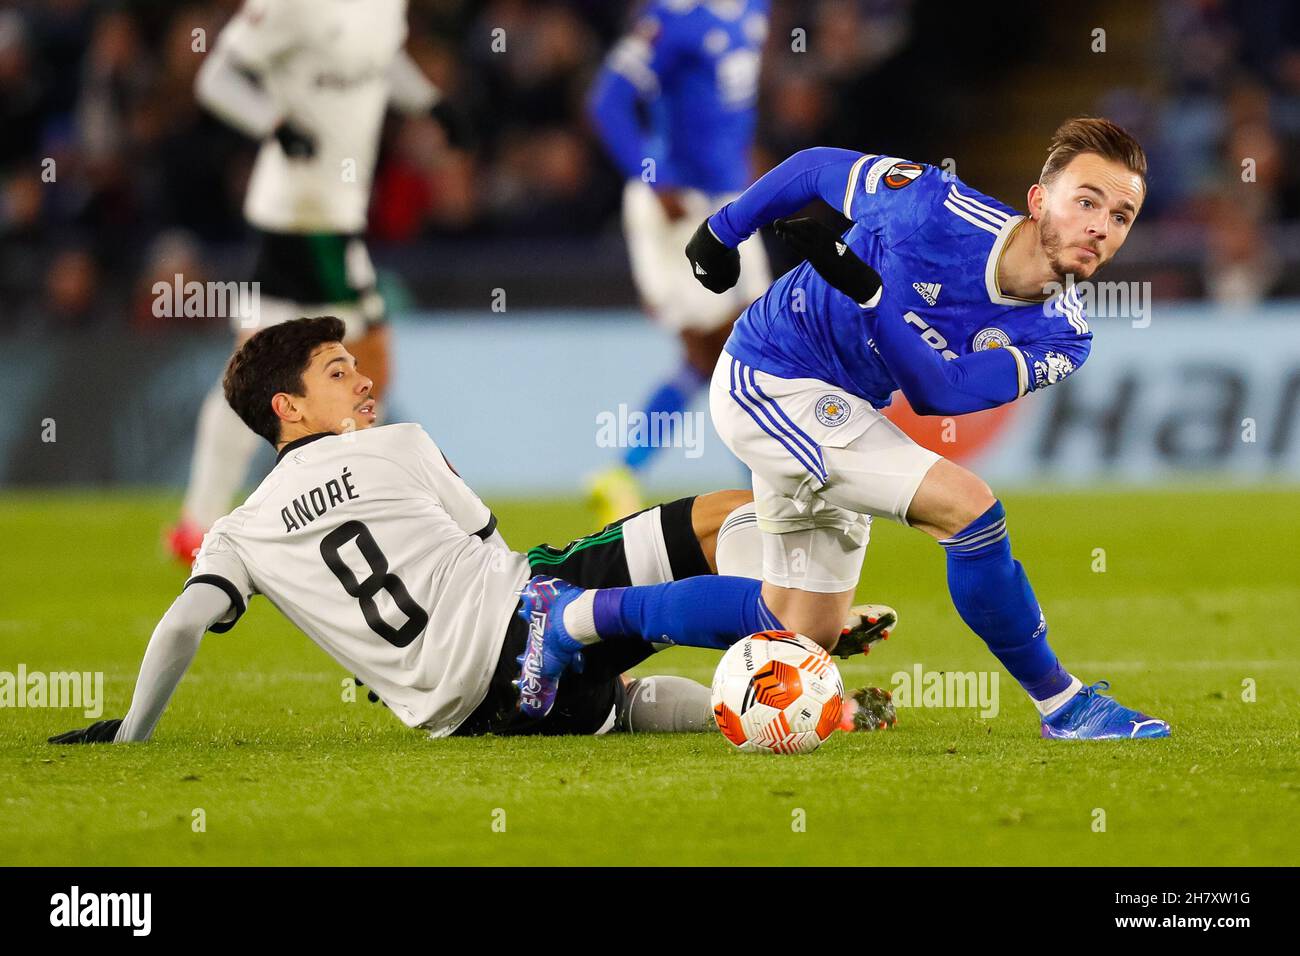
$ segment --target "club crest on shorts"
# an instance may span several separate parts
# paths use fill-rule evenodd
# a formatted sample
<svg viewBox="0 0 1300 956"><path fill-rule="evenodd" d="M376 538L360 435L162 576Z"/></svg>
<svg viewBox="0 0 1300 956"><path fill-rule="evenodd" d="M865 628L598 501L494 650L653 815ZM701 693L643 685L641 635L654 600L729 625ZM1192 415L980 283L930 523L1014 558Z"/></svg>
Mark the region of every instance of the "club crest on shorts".
<svg viewBox="0 0 1300 956"><path fill-rule="evenodd" d="M842 424L848 420L850 413L850 407L846 399L837 394L829 394L821 397L817 402L815 408L815 414L818 421L825 426L832 427Z"/></svg>
<svg viewBox="0 0 1300 956"><path fill-rule="evenodd" d="M883 179L884 184L889 188L894 190L901 189L909 185L923 173L924 167L919 164L906 162L895 164L886 174Z"/></svg>
<svg viewBox="0 0 1300 956"><path fill-rule="evenodd" d="M977 351L1007 347L1011 345L1010 337L1000 329L991 327L978 331L973 340L973 351Z"/></svg>

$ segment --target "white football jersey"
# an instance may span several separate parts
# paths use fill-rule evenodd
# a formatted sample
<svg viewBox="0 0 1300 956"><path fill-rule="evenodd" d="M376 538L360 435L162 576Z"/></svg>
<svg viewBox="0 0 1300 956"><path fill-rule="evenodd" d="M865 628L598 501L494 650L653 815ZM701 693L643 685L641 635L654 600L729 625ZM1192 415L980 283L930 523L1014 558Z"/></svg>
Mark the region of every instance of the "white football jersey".
<svg viewBox="0 0 1300 956"><path fill-rule="evenodd" d="M289 119L316 137L317 153L312 159L288 160L274 137L266 140L259 150L243 209L250 224L272 231L358 233L364 230L379 137L390 93L389 69L407 39L406 0L248 0L217 39L236 61L256 72L265 88Z"/></svg>
<svg viewBox="0 0 1300 956"><path fill-rule="evenodd" d="M531 573L525 556L507 550L489 510L452 468L421 426L402 422L339 435L312 436L287 444L269 475L241 507L216 522L204 539L187 584L203 582L223 587L232 598L232 612L210 629L219 632L232 628L254 593L262 594L336 661L374 690L402 721L441 737L452 732L485 697L520 590Z"/></svg>

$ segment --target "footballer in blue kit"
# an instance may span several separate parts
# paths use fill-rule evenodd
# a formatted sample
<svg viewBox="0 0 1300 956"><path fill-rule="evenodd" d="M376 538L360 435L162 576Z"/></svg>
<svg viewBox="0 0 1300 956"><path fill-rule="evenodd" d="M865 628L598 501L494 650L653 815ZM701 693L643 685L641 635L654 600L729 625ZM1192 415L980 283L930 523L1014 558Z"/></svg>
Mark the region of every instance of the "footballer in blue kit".
<svg viewBox="0 0 1300 956"><path fill-rule="evenodd" d="M1145 197L1146 156L1132 136L1105 119L1081 118L1065 122L1055 133L1038 181L1029 190L1025 215L932 168L896 157L817 147L794 155L700 224L686 246L686 257L700 285L718 294L734 287L743 269L737 245L767 223L806 260L777 281L740 316L713 373L710 409L719 436L753 472L754 516L760 535L762 580L720 575L639 587L586 590L555 578L534 577L523 590L519 614L531 622L523 669L541 689L535 711L545 714L565 673L580 670L585 648L641 634L683 645L723 649L755 630L791 630L835 649L861 572L872 516L888 517L933 536L945 551L949 592L959 614L1035 702L1043 738L1136 739L1169 737L1169 723L1124 706L1105 694L1106 680L1086 685L1063 667L1047 640L1047 623L1023 567L1012 555L1004 507L979 477L911 440L878 411L897 388L922 415L958 415L1004 404L1070 376L1090 354L1091 334L1072 281L1088 279L1121 248ZM844 236L810 219L783 219L816 199L823 199L855 223Z"/></svg>
<svg viewBox="0 0 1300 956"><path fill-rule="evenodd" d="M772 277L760 239L737 243L744 266L740 283L716 296L693 282L680 252L699 220L739 194L752 180L750 158L757 122L757 97L763 45L768 31L769 0L651 0L640 7L627 34L614 46L594 83L587 108L594 129L625 179L623 219L633 277L646 311L659 323L678 334L684 350L680 363L653 391L642 407L648 417L680 415L706 386L736 315L768 287ZM629 447L618 465L592 478L590 492L600 520L607 523L641 507L637 476L656 452L651 444Z"/></svg>
<svg viewBox="0 0 1300 956"><path fill-rule="evenodd" d="M722 439L751 468L763 551L762 609L782 625L832 647L859 578L872 516L884 516L929 533L945 549L950 593L960 615L1026 690L1040 712L1042 736L1083 739L1166 737L1170 726L1100 694L1106 682L1086 686L1062 666L1047 641L1047 624L1022 566L1012 555L1003 505L976 475L912 441L879 412L897 388L922 415L959 415L1005 404L1071 376L1089 357L1092 335L1073 282L1090 278L1122 245L1145 198L1146 159L1138 142L1105 119L1081 118L1065 122L1054 135L1040 179L1029 190L1027 215L984 195L938 168L893 157L820 147L796 153L702 223L687 246L687 258L699 283L716 292L732 287L742 270L736 246L767 223L806 260L773 283L740 317L714 372L710 396L713 421ZM843 236L811 219L784 219L816 199L822 199L854 223Z"/></svg>

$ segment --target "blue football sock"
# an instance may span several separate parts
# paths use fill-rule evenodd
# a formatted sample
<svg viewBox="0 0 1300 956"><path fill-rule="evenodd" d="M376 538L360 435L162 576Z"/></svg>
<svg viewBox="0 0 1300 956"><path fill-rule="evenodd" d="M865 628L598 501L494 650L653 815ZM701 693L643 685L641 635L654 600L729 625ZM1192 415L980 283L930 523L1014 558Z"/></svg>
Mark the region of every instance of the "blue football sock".
<svg viewBox="0 0 1300 956"><path fill-rule="evenodd" d="M952 600L964 622L985 641L992 653L1035 700L1045 700L1066 689L1072 677L1063 669L1047 640L1047 624L1021 564L1012 557L1003 505L999 501L957 535L940 541L947 554L947 577Z"/></svg>
<svg viewBox="0 0 1300 956"><path fill-rule="evenodd" d="M719 649L725 649L752 633L783 628L761 598L761 582L748 578L712 575L704 575L667 583L635 587L602 589L595 594L592 612L595 629L602 639L614 637L637 637L650 642Z"/></svg>
<svg viewBox="0 0 1300 956"><path fill-rule="evenodd" d="M695 396L707 383L707 378L688 363L684 362L674 374L660 385L647 402L645 410L646 415L683 413L688 409ZM648 442L642 445L630 446L625 454L624 463L630 470L637 471L643 468L657 451L657 447Z"/></svg>

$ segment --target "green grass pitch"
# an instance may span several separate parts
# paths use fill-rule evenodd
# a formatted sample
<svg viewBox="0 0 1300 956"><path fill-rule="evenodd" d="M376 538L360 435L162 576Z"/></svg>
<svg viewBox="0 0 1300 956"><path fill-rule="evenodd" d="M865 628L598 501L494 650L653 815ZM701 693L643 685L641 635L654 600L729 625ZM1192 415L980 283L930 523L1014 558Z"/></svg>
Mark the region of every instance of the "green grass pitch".
<svg viewBox="0 0 1300 956"><path fill-rule="evenodd" d="M1033 708L1004 674L999 716L982 720L973 709L902 708L894 731L834 736L812 756L766 759L738 754L717 734L431 741L365 700L343 702L343 672L261 598L229 635L209 635L150 745L54 748L45 736L88 723L78 709L0 709L0 864L391 864L1188 865L1294 865L1300 862L1300 649L1300 498L1284 489L1007 495L1013 541L1049 617L1051 640L1069 668L1086 680L1109 678L1118 699L1171 720L1175 735L1168 741L1082 744L1040 741ZM160 554L160 531L176 504L151 494L10 495L0 499L0 671L104 671L106 716L123 716L147 638L185 576ZM995 662L949 606L941 550L917 533L876 521L860 597L896 605L901 622L892 640L841 668L847 685L890 686L891 675L920 663L928 670L994 670ZM492 501L508 540L517 548L564 541L592 528L575 502ZM672 648L644 669L709 681L717 654Z"/></svg>

